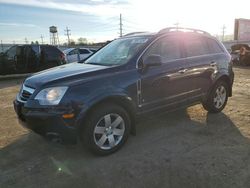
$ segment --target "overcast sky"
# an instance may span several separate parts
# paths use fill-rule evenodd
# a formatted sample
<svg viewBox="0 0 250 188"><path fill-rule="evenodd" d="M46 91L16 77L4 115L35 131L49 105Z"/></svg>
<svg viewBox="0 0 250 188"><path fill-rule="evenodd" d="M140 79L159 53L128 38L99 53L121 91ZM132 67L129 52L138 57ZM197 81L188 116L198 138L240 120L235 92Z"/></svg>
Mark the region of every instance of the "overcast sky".
<svg viewBox="0 0 250 188"><path fill-rule="evenodd" d="M66 42L65 29L67 25L71 31L71 37L75 40L80 37L84 37L92 41L103 41L109 39L113 39L119 37L119 14L122 13L123 27L123 32L126 33L136 31L157 31L162 28L172 26L176 23L184 27L192 27L205 30L214 35L221 35L223 25L226 26L225 34L233 34L234 18L243 18L250 19L250 0L244 0L239 1L211 0L156 0L151 1L143 0L76 0L72 1L68 0L27 0L23 1L17 0L0 0L0 39L4 42L12 43L14 41L17 43L24 43L25 36L30 41L41 41L40 35L43 35L45 41L49 42L49 26L54 25L58 27L60 43Z"/></svg>

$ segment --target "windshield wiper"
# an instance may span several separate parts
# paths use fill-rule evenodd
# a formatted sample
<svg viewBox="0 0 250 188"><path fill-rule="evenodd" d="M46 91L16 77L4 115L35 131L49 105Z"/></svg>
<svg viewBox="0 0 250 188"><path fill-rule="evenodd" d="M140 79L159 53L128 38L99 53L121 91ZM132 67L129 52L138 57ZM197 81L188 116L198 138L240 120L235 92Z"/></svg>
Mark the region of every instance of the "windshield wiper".
<svg viewBox="0 0 250 188"><path fill-rule="evenodd" d="M103 63L90 62L85 63L84 61L84 64L99 65L104 66L109 66L111 65L101 64Z"/></svg>

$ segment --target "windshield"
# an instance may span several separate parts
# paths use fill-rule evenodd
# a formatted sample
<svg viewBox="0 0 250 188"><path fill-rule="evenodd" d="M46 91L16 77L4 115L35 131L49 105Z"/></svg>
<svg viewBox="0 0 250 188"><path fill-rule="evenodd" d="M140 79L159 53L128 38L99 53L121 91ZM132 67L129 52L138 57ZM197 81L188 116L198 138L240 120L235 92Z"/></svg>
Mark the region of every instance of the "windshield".
<svg viewBox="0 0 250 188"><path fill-rule="evenodd" d="M115 40L106 46L102 49L98 51L92 56L85 61L86 64L91 64L102 65L106 66L119 65L127 63L149 39L149 38L144 36L142 37L136 37L119 39Z"/></svg>

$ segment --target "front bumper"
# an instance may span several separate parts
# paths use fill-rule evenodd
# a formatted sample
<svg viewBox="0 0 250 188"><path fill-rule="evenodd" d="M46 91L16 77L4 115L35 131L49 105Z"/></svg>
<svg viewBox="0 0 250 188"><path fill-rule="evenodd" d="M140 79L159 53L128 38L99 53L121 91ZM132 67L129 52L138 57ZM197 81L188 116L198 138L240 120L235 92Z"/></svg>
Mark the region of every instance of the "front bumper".
<svg viewBox="0 0 250 188"><path fill-rule="evenodd" d="M38 109L34 109L26 108L24 104L25 103L20 102L16 100L12 103L14 103L14 108L17 115L18 115L19 123L23 126L35 132L36 133L49 138L52 139L54 138L59 139L65 143L76 143L77 139L76 128L72 125L74 125L74 119L68 120L63 119L62 114L63 113L60 113L55 110Z"/></svg>

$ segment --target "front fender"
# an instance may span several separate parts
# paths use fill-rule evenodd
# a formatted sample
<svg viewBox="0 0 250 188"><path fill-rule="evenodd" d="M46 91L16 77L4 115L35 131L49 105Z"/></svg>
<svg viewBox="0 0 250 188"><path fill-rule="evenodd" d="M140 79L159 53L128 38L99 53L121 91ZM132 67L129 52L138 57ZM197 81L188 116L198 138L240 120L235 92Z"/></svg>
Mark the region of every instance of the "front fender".
<svg viewBox="0 0 250 188"><path fill-rule="evenodd" d="M95 95L94 94L92 98L85 103L84 104L81 110L76 119L76 128L77 128L81 127L84 121L87 117L88 116L88 112L94 108L98 105L103 102L112 102L117 103L120 105L121 105L127 109L128 113L130 113L135 114L136 110L135 104L134 103L131 97L129 97L127 93L121 90L117 90L115 91L109 90L108 92L106 91Z"/></svg>

